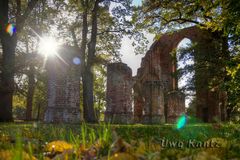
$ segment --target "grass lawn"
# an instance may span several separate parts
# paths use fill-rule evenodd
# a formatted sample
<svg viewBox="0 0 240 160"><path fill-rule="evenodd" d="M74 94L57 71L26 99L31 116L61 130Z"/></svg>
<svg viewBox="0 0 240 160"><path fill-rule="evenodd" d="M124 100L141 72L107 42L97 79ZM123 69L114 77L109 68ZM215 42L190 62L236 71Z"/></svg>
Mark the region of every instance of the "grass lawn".
<svg viewBox="0 0 240 160"><path fill-rule="evenodd" d="M181 129L176 129L176 125L144 125L140 124L130 125L89 124L47 124L32 122L30 123L0 123L0 160L5 160L12 159L16 160L27 159L41 159L39 160L60 159L108 159L114 160L125 159L141 160L150 159L157 160L159 159L168 160L180 159L185 160L190 159L199 160L240 159L240 124L189 124Z"/></svg>

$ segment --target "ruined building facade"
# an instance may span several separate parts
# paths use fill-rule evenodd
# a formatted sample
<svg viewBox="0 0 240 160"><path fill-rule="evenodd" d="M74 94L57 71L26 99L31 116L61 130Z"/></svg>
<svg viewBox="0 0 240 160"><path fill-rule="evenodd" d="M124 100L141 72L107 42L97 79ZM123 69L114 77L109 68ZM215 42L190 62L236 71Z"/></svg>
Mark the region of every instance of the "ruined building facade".
<svg viewBox="0 0 240 160"><path fill-rule="evenodd" d="M105 121L115 123L174 123L179 116L185 112L185 95L178 90L178 80L175 74L177 66L176 59L172 56L172 52L184 38L189 38L192 42L197 44L194 51L195 84L196 92L196 117L205 122L212 122L218 120L226 120L226 108L227 96L225 92L221 90L219 85L224 79L225 75L224 60L228 58L225 52L226 46L222 38L215 33L194 26L188 28L182 29L176 32L163 34L151 47L142 60L141 65L137 72L136 76L132 78L132 71L125 63L112 63L107 66L107 86L106 99L107 103L105 115ZM46 65L48 74L48 103L45 114L45 122L65 122L69 123L80 122L80 73L78 65L73 64L73 60L77 55L78 52L72 47L66 47L53 57L49 57Z"/></svg>
<svg viewBox="0 0 240 160"><path fill-rule="evenodd" d="M142 60L141 65L137 72L137 75L131 79L129 69L122 69L125 68L129 68L124 64L120 63L112 64L108 67L107 96L107 114L115 115L116 114L127 115L128 119L134 119L134 122L143 123L162 123L166 122L170 123L175 122L178 117L185 112L185 95L179 91L177 86L178 82L176 76L173 76L176 71L177 66L176 61L171 54L173 50L177 48L178 44L185 38L189 38L192 42L197 44L194 53L195 77L197 118L198 118L205 122L212 122L216 120L225 120L226 116L226 93L220 89L219 82L223 80L225 73L223 61L227 57L223 50L224 48L221 37L209 31L194 26L174 32L162 35L160 39L155 42ZM134 101L134 106L130 101L130 97L133 97ZM120 118L121 119L120 123L126 122L125 120ZM133 88L134 91L132 96L130 94ZM125 91L126 83L128 88Z"/></svg>

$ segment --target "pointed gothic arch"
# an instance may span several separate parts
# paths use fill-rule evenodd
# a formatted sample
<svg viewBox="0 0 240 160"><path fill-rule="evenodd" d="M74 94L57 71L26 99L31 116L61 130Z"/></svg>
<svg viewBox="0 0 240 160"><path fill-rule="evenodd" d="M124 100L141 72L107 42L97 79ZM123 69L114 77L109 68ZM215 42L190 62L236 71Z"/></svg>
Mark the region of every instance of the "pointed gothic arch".
<svg viewBox="0 0 240 160"><path fill-rule="evenodd" d="M159 40L153 43L150 49L142 59L141 66L138 70L136 77L135 76L136 82L134 86L134 112L135 120L139 122L142 118L146 122L155 122L164 121L171 122L175 120L178 115L184 112L183 99L181 94L177 93L173 94L181 99L180 101L175 98L167 98L175 96L168 96L168 94L177 91L177 82L176 78L172 76L173 71L176 70L176 63L172 62L171 51L176 48L181 41L185 38L190 39L193 43L197 43L196 53L194 58L195 64L202 67L196 67L195 73L196 75L196 83L197 117L205 122L211 122L216 119L221 120L225 119L222 112L224 112L226 105L226 94L218 88L220 86L213 86L209 88L210 83L213 83L215 77L224 78L224 72L214 66L218 66L223 69L222 60L226 57L222 54L221 45L222 41L218 34L195 26L192 27L185 28L175 32L162 35ZM160 96L159 100L156 99Z"/></svg>

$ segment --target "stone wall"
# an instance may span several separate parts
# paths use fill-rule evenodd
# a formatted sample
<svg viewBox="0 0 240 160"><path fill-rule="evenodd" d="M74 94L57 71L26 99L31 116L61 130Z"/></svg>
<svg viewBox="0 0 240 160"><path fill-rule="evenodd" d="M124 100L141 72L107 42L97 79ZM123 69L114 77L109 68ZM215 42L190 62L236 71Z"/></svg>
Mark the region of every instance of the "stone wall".
<svg viewBox="0 0 240 160"><path fill-rule="evenodd" d="M181 115L185 113L185 96L182 92L178 91L173 91L168 93L166 98L167 102L167 110L166 114L167 118L166 119L167 123L175 123L177 118Z"/></svg>
<svg viewBox="0 0 240 160"><path fill-rule="evenodd" d="M163 89L160 81L146 81L143 86L145 103L144 103L142 123L152 123L156 124L159 123L163 123L165 122L164 107L164 98Z"/></svg>
<svg viewBox="0 0 240 160"><path fill-rule="evenodd" d="M47 95L48 101L44 119L45 122L49 122L58 123L62 122L67 123L75 123L80 122L80 83L79 70L77 65L73 64L73 58L77 56L77 51L72 47L67 47L65 46L59 50L58 55L50 56L48 58L46 66L48 75L48 86Z"/></svg>
<svg viewBox="0 0 240 160"><path fill-rule="evenodd" d="M106 95L107 105L105 115L105 120L106 122L117 123L131 123L133 122L133 118L132 97L132 71L126 64L122 63L112 63L107 66L107 91Z"/></svg>
<svg viewBox="0 0 240 160"><path fill-rule="evenodd" d="M226 104L226 98L221 98L222 92L214 81L216 79L213 77L224 77L224 70L224 66L221 66L222 62L225 58L219 44L219 38L216 33L213 33L207 30L201 29L195 26L187 28L168 34L168 33L162 35L159 40L153 43L149 50L146 54L142 59L141 66L138 70L134 87L135 93L134 92L135 102L137 108L135 109L137 117L143 117L146 112L141 115L139 111L143 110L143 108L147 109L154 107L153 105L149 105L149 100L141 101L142 93L148 93L149 88L145 86L145 83L149 81L159 81L163 86L159 93L163 92L163 95L167 95L169 92L178 90L177 85L177 79L173 75L176 70L176 65L175 61L172 56L171 53L184 38L189 38L193 43L197 43L197 50L195 56L195 68L200 68L195 70L196 80L197 113L196 117L206 122L210 122L214 121L214 117L217 119L223 119L222 113L219 111L224 110L224 106L218 104ZM174 100L172 101L181 102L178 107L182 108L182 102L181 98L178 100ZM209 90L209 86L215 84L214 89ZM167 106L167 98L168 97L164 96L164 101ZM204 66L205 62L208 62L208 64ZM169 105L164 108L168 109ZM222 71L218 68L223 68ZM150 110L157 110L157 108L153 108L155 109ZM202 65L199 67L196 65ZM156 102L150 102L153 104ZM174 121L173 119L169 121ZM165 113L168 111L164 111Z"/></svg>
<svg viewBox="0 0 240 160"><path fill-rule="evenodd" d="M105 121L115 123L132 123L134 118L135 122L142 123L161 123L168 122L173 123L181 114L185 112L185 98L184 94L178 91L178 81L176 76L173 76L176 70L176 62L171 53L184 38L189 38L193 43L197 43L197 46L194 57L196 97L197 111L196 117L206 122L213 122L216 118L217 120L226 119L224 114L226 103L226 94L220 90L219 83L225 72L223 60L226 58L221 50L221 45L218 41L218 36L214 33L193 26L169 34L167 33L163 35L152 45L150 49L142 59L141 66L138 70L136 76L132 78L132 71L125 63L112 63L107 66L107 86L106 99L107 103L105 115ZM47 64L48 80L48 104L45 115L45 122L80 122L80 103L79 86L80 74L79 67L72 63L73 58L77 56L77 51L71 47L64 47L59 54L59 56L49 57ZM132 97L134 97L134 112L133 114ZM131 92L134 88L134 94Z"/></svg>

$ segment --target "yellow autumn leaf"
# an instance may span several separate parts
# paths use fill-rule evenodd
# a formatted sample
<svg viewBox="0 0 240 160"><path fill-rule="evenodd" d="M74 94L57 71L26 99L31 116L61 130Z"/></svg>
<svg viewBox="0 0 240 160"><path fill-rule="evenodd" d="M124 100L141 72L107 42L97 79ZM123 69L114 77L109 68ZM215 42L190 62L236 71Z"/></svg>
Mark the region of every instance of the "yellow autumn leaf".
<svg viewBox="0 0 240 160"><path fill-rule="evenodd" d="M3 134L1 134L0 137L0 141L3 142L8 142L12 140L10 136Z"/></svg>
<svg viewBox="0 0 240 160"><path fill-rule="evenodd" d="M1 151L0 152L0 160L11 160L13 157L12 158L13 154L11 151L7 150L3 150Z"/></svg>
<svg viewBox="0 0 240 160"><path fill-rule="evenodd" d="M141 155L142 155L146 152L147 148L145 143L141 141L140 140L139 144L138 148L137 148L135 153Z"/></svg>
<svg viewBox="0 0 240 160"><path fill-rule="evenodd" d="M136 160L138 159L134 156L128 153L116 153L110 157L109 160Z"/></svg>
<svg viewBox="0 0 240 160"><path fill-rule="evenodd" d="M14 151L8 150L0 150L0 160L10 160L14 159L15 153L14 155ZM27 160L38 160L33 156L31 156L27 153L23 151L22 154L22 159Z"/></svg>
<svg viewBox="0 0 240 160"><path fill-rule="evenodd" d="M68 143L64 141L55 141L48 143L45 147L45 151L48 152L60 152L60 153L66 150L68 150L73 149L73 145Z"/></svg>

